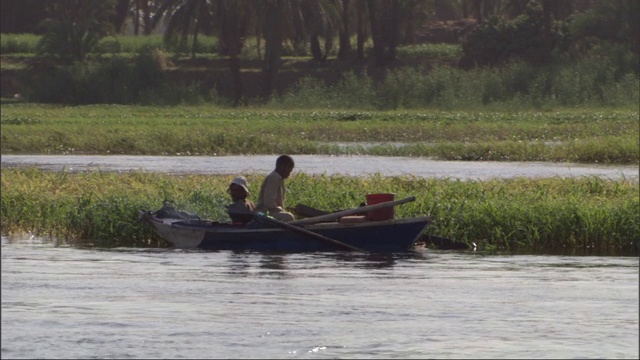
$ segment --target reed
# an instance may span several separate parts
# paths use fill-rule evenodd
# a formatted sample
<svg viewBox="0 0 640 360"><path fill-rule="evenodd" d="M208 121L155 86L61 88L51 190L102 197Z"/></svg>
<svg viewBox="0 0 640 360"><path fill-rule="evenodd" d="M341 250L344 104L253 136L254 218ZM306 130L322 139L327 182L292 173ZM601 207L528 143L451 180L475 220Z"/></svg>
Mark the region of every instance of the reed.
<svg viewBox="0 0 640 360"><path fill-rule="evenodd" d="M593 163L640 163L640 146L637 140L640 135L637 110L568 109L551 112L484 112L405 110L397 111L327 110L224 109L212 106L147 107L143 106L99 105L71 107L29 104L6 104L1 107L2 139L0 145L1 153L90 154L205 155L286 153L297 154L360 154L394 156L422 156L453 160L534 161L563 161Z"/></svg>
<svg viewBox="0 0 640 360"><path fill-rule="evenodd" d="M579 59L541 68L517 61L499 68L479 68L468 70L456 68L448 65L435 65L427 71L420 67L404 67L389 71L382 82L377 83L367 76L348 75L336 84L328 85L319 80L304 79L298 83L297 87L272 100L269 106L302 109L315 108L319 106L330 108L356 108L372 110L408 109L475 110L511 110L552 109L562 107L637 107L640 96L640 79L634 65L621 65L604 54L592 54Z"/></svg>
<svg viewBox="0 0 640 360"><path fill-rule="evenodd" d="M625 180L615 181L595 177L579 178L517 179L478 181L422 178L408 176L384 177L379 174L361 178L342 176L312 175L296 172L288 181L287 205L291 206L300 203L326 210L336 210L355 207L364 201L367 193L394 192L397 198L416 196L418 200L395 208L397 217L432 215L436 221L427 229L427 234L442 236L469 243L475 242L481 249L593 248L601 250L637 246L640 238L639 211L640 207L638 182ZM157 210L165 199L172 200L179 208L210 219L224 222L229 220L223 206L229 203L226 189L233 176L172 175L135 172L123 173L92 172L88 173L51 172L34 169L2 169L1 223L3 235L26 232L34 235L54 238L76 245L143 247L167 245L152 232L149 226L138 221L140 209ZM246 174L255 195L264 174Z"/></svg>

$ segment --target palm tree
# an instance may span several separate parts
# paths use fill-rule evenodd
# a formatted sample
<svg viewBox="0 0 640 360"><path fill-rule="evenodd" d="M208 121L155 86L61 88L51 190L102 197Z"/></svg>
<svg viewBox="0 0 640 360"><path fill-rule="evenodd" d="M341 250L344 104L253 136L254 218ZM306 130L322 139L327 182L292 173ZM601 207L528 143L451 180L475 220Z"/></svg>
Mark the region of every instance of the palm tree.
<svg viewBox="0 0 640 360"><path fill-rule="evenodd" d="M401 35L400 39L400 43L405 44L416 44L416 37L419 27L428 22L436 11L436 5L433 1L413 0L405 0L401 8L400 21L400 31Z"/></svg>
<svg viewBox="0 0 640 360"><path fill-rule="evenodd" d="M299 2L300 10L305 26L309 35L310 47L313 58L317 61L324 62L333 46L333 39L334 33L340 26L340 11L337 3L330 0L303 0ZM322 36L325 40L325 50L323 55L320 45L319 38Z"/></svg>
<svg viewBox="0 0 640 360"><path fill-rule="evenodd" d="M338 53L337 58L341 60L346 59L351 51L350 34L350 23L351 13L350 0L341 0L341 12L340 14L342 26L341 26L339 34L339 49Z"/></svg>
<svg viewBox="0 0 640 360"><path fill-rule="evenodd" d="M373 51L376 65L383 66L396 59L396 49L399 42L399 34L398 30L399 26L400 5L399 0L386 0L380 1L372 0L368 0L368 5L370 24L374 45Z"/></svg>
<svg viewBox="0 0 640 360"><path fill-rule="evenodd" d="M133 7L131 14L133 18L134 22L134 34L138 36L141 26L144 35L150 35L153 27L151 20L151 15L153 8L155 2L151 0L134 0Z"/></svg>
<svg viewBox="0 0 640 360"><path fill-rule="evenodd" d="M250 6L249 1L243 0L218 0L217 8L218 12L219 35L220 49L221 54L229 56L229 66L234 88L234 106L238 106L243 96L243 88L241 78L239 56L244 46L244 43L251 20L255 18L254 7Z"/></svg>
<svg viewBox="0 0 640 360"><path fill-rule="evenodd" d="M165 40L171 42L179 41L185 43L190 36L192 40L192 57L195 57L198 33L214 33L218 35L220 55L229 57L229 68L233 84L234 94L233 105L238 105L243 97L243 90L239 57L244 46L244 42L252 21L256 18L255 7L251 1L245 0L165 0L160 3L154 22L156 23L163 17L169 17L168 25L165 35Z"/></svg>
<svg viewBox="0 0 640 360"><path fill-rule="evenodd" d="M265 41L265 50L263 66L264 81L263 88L263 95L266 100L271 96L281 64L282 42L288 38L299 42L301 38L299 32L305 37L308 33L314 58L321 61L325 59L332 46L332 39L339 26L340 13L338 4L331 0L264 0L259 2L252 2L259 7L258 13L263 15L258 20L263 26L262 31ZM319 36L325 37L325 50L323 55L319 42Z"/></svg>
<svg viewBox="0 0 640 360"><path fill-rule="evenodd" d="M42 26L47 30L37 44L38 52L42 54L55 56L66 62L84 60L87 54L96 48L100 40L107 35L113 33L113 26L109 20L113 12L113 1L90 0L59 0L49 2L45 5L50 17L42 22Z"/></svg>
<svg viewBox="0 0 640 360"><path fill-rule="evenodd" d="M160 0L156 14L154 15L152 23L154 27L158 25L159 21L163 18L168 18L167 28L164 34L164 38L167 43L176 43L184 45L191 39L191 56L195 59L198 36L200 33L211 34L213 30L214 19L216 18L216 9L213 1L203 0Z"/></svg>
<svg viewBox="0 0 640 360"><path fill-rule="evenodd" d="M367 8L366 0L356 0L356 17L357 39L357 59L360 61L365 59L364 45L368 38L368 28L366 18L368 13Z"/></svg>
<svg viewBox="0 0 640 360"><path fill-rule="evenodd" d="M129 12L130 4L130 0L117 0L115 7L115 14L112 16L111 20L114 26L116 33L121 33L124 24Z"/></svg>
<svg viewBox="0 0 640 360"><path fill-rule="evenodd" d="M263 90L263 95L266 100L270 98L274 87L277 74L281 66L281 59L282 43L284 39L285 32L292 18L291 13L291 2L286 0L265 0L259 3L262 7L261 12L263 15L264 24L263 31L265 42L265 51L263 65L263 73L264 77Z"/></svg>

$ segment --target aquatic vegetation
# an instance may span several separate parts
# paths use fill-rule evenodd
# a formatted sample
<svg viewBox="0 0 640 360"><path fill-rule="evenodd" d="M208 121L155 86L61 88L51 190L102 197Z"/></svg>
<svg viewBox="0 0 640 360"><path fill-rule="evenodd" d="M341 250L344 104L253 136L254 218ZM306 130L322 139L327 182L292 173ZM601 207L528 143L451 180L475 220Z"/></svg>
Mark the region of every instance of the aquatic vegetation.
<svg viewBox="0 0 640 360"><path fill-rule="evenodd" d="M640 163L638 111L612 111L567 110L552 112L508 112L412 111L375 112L340 110L316 110L222 109L210 106L153 107L106 105L70 107L28 104L11 104L2 106L2 139L0 147L3 154L19 153L66 154L220 155L285 153L296 154L365 154L369 155L430 157L447 160L533 161L550 161L594 163Z"/></svg>
<svg viewBox="0 0 640 360"><path fill-rule="evenodd" d="M432 215L435 221L427 230L427 234L442 236L488 248L501 249L526 248L530 249L575 247L601 249L635 247L640 239L640 193L638 181L616 181L594 177L531 179L522 178L479 181L422 178L408 176L384 177L379 174L363 177L312 175L297 172L288 183L287 205L292 207L299 203L330 211L358 207L368 193L394 192L397 198L416 196L417 200L395 208L397 217ZM224 222L229 220L223 207L230 201L225 191L233 175L179 175L157 174L138 172L116 173L102 172L74 173L66 171L54 172L27 168L23 169L3 169L1 176L2 186L0 221L3 235L22 232L59 239L74 245L155 247L167 245L139 220L139 210L157 210L165 199L172 200L178 208L214 220ZM256 193L263 175L250 174L246 176Z"/></svg>

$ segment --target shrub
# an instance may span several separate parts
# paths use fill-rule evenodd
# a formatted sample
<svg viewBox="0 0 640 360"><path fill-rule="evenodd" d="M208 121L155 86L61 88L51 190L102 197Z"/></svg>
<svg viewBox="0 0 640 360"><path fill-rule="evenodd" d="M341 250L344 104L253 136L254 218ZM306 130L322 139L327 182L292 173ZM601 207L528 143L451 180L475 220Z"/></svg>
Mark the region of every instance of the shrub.
<svg viewBox="0 0 640 360"><path fill-rule="evenodd" d="M638 25L638 16L640 9L640 2L633 0L606 0L595 3L593 7L583 12L575 14L570 26L572 37L574 42L579 43L589 42L595 38L609 42L624 44L624 47L632 50L637 56L640 52L640 28Z"/></svg>
<svg viewBox="0 0 640 360"><path fill-rule="evenodd" d="M0 52L4 55L8 54L23 53L35 53L35 49L39 38L39 36L32 34L3 34L0 38Z"/></svg>
<svg viewBox="0 0 640 360"><path fill-rule="evenodd" d="M272 103L278 107L301 108L342 108L347 109L354 108L358 108L362 109L371 108L371 103L375 101L375 94L372 81L367 77L359 77L352 73L347 73L339 82L332 86L325 84L322 80L309 77L302 78L291 91L276 99Z"/></svg>
<svg viewBox="0 0 640 360"><path fill-rule="evenodd" d="M42 102L59 102L75 104L107 103L124 104L140 103L155 104L176 104L187 100L191 102L200 102L200 94L194 94L197 88L191 85L179 85L171 84L165 79L163 68L167 67L167 58L162 51L155 49L144 49L136 57L132 63L126 59L118 57L107 59L79 62L59 67L50 66L48 71L39 71L38 79L33 79L28 94L30 99Z"/></svg>
<svg viewBox="0 0 640 360"><path fill-rule="evenodd" d="M468 68L473 66L500 65L512 59L520 59L531 62L538 63L544 60L555 47L564 47L568 39L565 23L555 22L551 30L550 49L545 48L542 6L538 1L529 1L524 13L512 20L505 20L495 16L490 18L484 23L476 27L462 42L463 56L460 61L461 66Z"/></svg>
<svg viewBox="0 0 640 360"><path fill-rule="evenodd" d="M113 31L113 25L107 20L112 12L113 0L106 1L98 0L89 0L85 3L78 4L77 2L67 0L60 4L49 4L51 17L44 21L41 26L45 29L45 33L40 39L37 45L37 52L43 56L49 56L57 58L68 64L74 61L84 60L87 54L96 50L101 39Z"/></svg>
<svg viewBox="0 0 640 360"><path fill-rule="evenodd" d="M377 89L375 104L381 109L415 108L468 109L502 106L516 106L516 108L534 108L560 106L637 106L640 95L640 77L629 69L624 76L620 77L616 66L611 59L591 56L559 65L552 65L542 68L520 61L510 62L499 68L480 68L469 70L463 70L445 66L438 66L425 73L409 68L401 69L390 72L383 85Z"/></svg>

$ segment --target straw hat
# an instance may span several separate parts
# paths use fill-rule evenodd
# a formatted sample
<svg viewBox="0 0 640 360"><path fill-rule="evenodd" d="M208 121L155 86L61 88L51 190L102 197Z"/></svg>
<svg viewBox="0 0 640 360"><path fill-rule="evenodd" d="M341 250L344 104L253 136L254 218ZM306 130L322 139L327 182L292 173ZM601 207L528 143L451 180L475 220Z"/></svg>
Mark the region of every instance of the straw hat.
<svg viewBox="0 0 640 360"><path fill-rule="evenodd" d="M231 184L233 184L237 185L241 187L246 191L247 195L251 194L250 193L248 187L248 183L245 177L243 176L239 176L232 180Z"/></svg>

